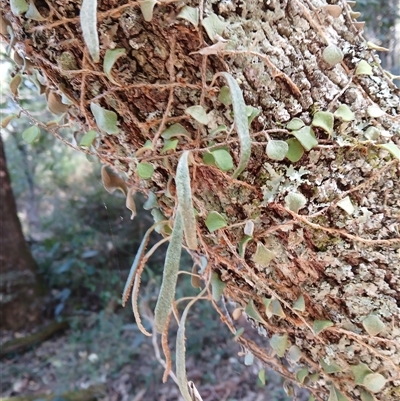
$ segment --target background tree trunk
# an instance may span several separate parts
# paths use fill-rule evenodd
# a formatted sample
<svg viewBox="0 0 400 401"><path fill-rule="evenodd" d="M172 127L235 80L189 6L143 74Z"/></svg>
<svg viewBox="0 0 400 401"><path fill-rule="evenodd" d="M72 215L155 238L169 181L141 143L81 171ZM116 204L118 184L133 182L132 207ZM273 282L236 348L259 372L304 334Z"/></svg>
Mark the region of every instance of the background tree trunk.
<svg viewBox="0 0 400 401"><path fill-rule="evenodd" d="M0 136L0 189L1 223L0 271L1 277L0 287L1 293L1 328L14 330L29 329L35 326L40 322L41 312L40 287L37 276L37 267L24 237L18 215L7 168L3 142Z"/></svg>
<svg viewBox="0 0 400 401"><path fill-rule="evenodd" d="M129 185L134 185L147 195L152 191L157 194L159 212L173 219L176 203L173 181L178 160L184 149L192 154L191 187L195 207L199 212L196 229L200 240L198 251L191 252L194 259L205 254L209 263L203 278L215 270L225 285L224 294L246 311L260 335L260 342L252 342L244 334L237 339L241 344L288 379L309 388L317 399L377 400L396 401L400 398L400 247L399 91L380 66L378 57L366 44L346 2L330 0L329 5L339 6L339 16L331 17L335 10L324 1L299 0L187 2L195 10L182 8L182 4L171 1L156 5L151 21L144 21L138 2L98 1L97 24L100 41L100 63L93 62L82 39L79 16L80 2L36 4L44 20L39 22L11 13L8 2L0 0L17 42L13 47L42 73L48 91L64 93L71 101L71 125L85 131L94 128L99 132L91 152L104 162L126 172ZM219 96L224 79L212 80L221 71L228 72L239 84L246 104L258 110L251 124L251 156L245 170L236 178L203 160L203 155L221 146L228 150L237 166L241 158L241 147L228 98ZM273 141L289 141L305 153L296 162L266 153L266 145L283 145ZM176 151L162 152L166 140L160 134L177 122L185 128L187 135L179 136ZM116 113L119 127L107 127L92 114L95 104ZM125 55L117 60L110 73L102 67L106 50L123 49ZM226 227L210 233L205 220L212 211L220 214L227 223ZM138 172L138 162L150 163L155 170L150 179L141 179ZM243 228L248 221L254 222L254 231L245 251L241 245L245 235ZM322 52L333 43L335 53L343 53L343 62L334 62ZM208 112L207 122L190 114L192 106L200 106ZM234 334L238 328L230 317L219 310ZM350 108L354 116L340 117L340 106ZM282 357L291 345L289 363L284 363L272 350ZM306 125L305 131L290 129L290 123ZM31 67L25 67L27 74L39 74ZM147 140L152 143L152 150L143 148ZM305 144L303 134L314 143ZM48 127L51 132L58 133L57 127Z"/></svg>

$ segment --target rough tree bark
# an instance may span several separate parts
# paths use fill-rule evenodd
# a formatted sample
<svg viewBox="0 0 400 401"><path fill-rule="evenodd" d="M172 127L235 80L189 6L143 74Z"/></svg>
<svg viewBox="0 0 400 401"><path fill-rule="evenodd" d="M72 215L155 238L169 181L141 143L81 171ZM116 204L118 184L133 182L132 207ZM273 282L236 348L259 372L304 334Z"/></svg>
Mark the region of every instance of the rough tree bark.
<svg viewBox="0 0 400 401"><path fill-rule="evenodd" d="M50 109L55 107L55 93L63 93L72 101L69 110L70 123L84 132L94 128L98 133L91 150L84 150L127 174L129 183L147 195L152 191L157 196L158 206L154 213L173 220L176 209L174 178L178 160L184 150L191 151L190 177L199 242L197 251L190 251L195 258L205 255L209 263L203 275L206 281L213 270L225 284L224 295L246 311L260 335L260 346L240 335L238 342L288 379L309 388L318 400L373 400L398 401L400 397L400 251L399 91L380 67L378 57L366 44L350 6L343 0L284 0L160 1L145 22L141 10L148 13L153 2L102 0L97 3L97 28L100 44L100 62L94 62L83 40L79 17L81 1L34 2L43 20L28 19L23 11L11 11L9 2L1 0L5 24L11 25L5 37L14 43L19 65L25 65L25 74L34 74L47 89ZM246 104L260 111L250 124L251 155L244 171L233 179L229 158L212 160L209 152L222 146L229 151L236 167L244 156L231 105L225 81L215 73L228 72L240 86ZM173 136L175 149L162 152L167 137L160 134L178 122L185 128ZM102 65L108 49L125 49L109 73ZM222 228L211 232L205 222L211 211L220 213ZM93 103L117 114L118 125L104 126L104 112ZM194 114L190 106L202 106L209 116ZM238 329L229 317L223 317L233 332ZM330 44L335 57L323 52ZM49 131L57 135L57 127L50 126Z"/></svg>
<svg viewBox="0 0 400 401"><path fill-rule="evenodd" d="M0 135L0 202L1 206L0 265L1 316L0 325L2 329L20 330L33 328L40 322L41 316L40 286L37 279L37 265L24 238L16 207L6 163L3 142Z"/></svg>

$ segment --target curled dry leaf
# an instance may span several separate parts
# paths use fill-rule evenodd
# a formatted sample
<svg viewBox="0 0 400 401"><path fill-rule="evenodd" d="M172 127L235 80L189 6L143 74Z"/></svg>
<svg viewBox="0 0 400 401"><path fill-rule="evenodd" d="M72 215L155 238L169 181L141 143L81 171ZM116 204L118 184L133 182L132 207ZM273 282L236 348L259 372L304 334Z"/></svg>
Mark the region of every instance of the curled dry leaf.
<svg viewBox="0 0 400 401"><path fill-rule="evenodd" d="M327 5L322 7L328 14L335 18L338 18L342 13L342 9L340 6L336 5Z"/></svg>
<svg viewBox="0 0 400 401"><path fill-rule="evenodd" d="M137 214L135 202L133 196L134 198L135 191L134 187L130 187L127 194L126 199L126 207L132 212L131 215L131 219L132 221Z"/></svg>
<svg viewBox="0 0 400 401"><path fill-rule="evenodd" d="M19 74L18 74L14 76L10 82L9 86L12 94L16 97L18 97L18 88L22 81L21 75Z"/></svg>
<svg viewBox="0 0 400 401"><path fill-rule="evenodd" d="M127 195L127 186L123 178L116 174L108 172L108 171L105 165L103 165L101 170L101 174L102 182L104 187L109 193L113 193L114 191L118 189L122 191L126 197Z"/></svg>
<svg viewBox="0 0 400 401"><path fill-rule="evenodd" d="M126 54L126 49L122 48L117 48L119 49L112 49L114 50L109 49L107 50L104 58L103 67L104 72L110 81L119 86L120 86L120 84L114 80L112 73L112 69L114 65L118 59Z"/></svg>
<svg viewBox="0 0 400 401"><path fill-rule="evenodd" d="M68 106L63 103L62 104L61 96L58 94L54 92L50 91L48 94L47 99L47 104L50 111L54 114L62 114L68 111Z"/></svg>

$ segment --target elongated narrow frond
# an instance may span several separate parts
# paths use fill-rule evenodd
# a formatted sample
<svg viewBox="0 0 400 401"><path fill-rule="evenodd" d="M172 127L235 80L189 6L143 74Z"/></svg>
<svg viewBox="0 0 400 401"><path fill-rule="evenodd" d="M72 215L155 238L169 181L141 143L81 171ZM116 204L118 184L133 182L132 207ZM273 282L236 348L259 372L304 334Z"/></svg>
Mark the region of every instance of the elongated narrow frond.
<svg viewBox="0 0 400 401"><path fill-rule="evenodd" d="M140 263L136 270L134 278L134 282L132 290L131 300L132 304L132 308L136 323L139 329L144 335L149 336L153 335L147 331L142 324L138 304L139 291L141 280L141 276L147 261L156 250L164 243L170 238L168 237L162 239L155 244L142 258Z"/></svg>
<svg viewBox="0 0 400 401"><path fill-rule="evenodd" d="M247 114L246 113L246 104L245 104L242 92L236 80L228 73L224 72L221 72L216 75L224 77L228 84L231 94L235 125L240 142L240 157L239 164L233 174L233 178L237 178L246 167L250 158L251 152L251 139L249 131Z"/></svg>
<svg viewBox="0 0 400 401"><path fill-rule="evenodd" d="M155 309L155 324L157 332L162 333L164 330L170 313L172 308L172 304L175 296L175 292L179 268L182 247L183 233L183 226L182 217L178 209L177 212L169 246L168 247L165 259L162 284L161 286L159 295Z"/></svg>
<svg viewBox="0 0 400 401"><path fill-rule="evenodd" d="M185 151L182 155L178 163L175 180L176 182L178 202L178 209L182 215L185 238L187 244L190 249L197 249L196 224L192 199L189 170L188 165L188 158L189 152Z"/></svg>
<svg viewBox="0 0 400 401"><path fill-rule="evenodd" d="M93 60L96 64L100 59L100 51L98 34L97 25L97 0L83 0L80 13L80 19L82 32L85 43Z"/></svg>
<svg viewBox="0 0 400 401"><path fill-rule="evenodd" d="M146 232L143 238L136 255L131 267L127 281L125 285L124 290L122 296L122 306L126 306L125 305L129 297L130 290L131 290L136 273L140 264L144 263L143 256L145 251L152 232L157 226L164 222L159 222L152 225Z"/></svg>
<svg viewBox="0 0 400 401"><path fill-rule="evenodd" d="M205 293L207 288L204 288L196 297L188 303L181 317L177 334L176 345L176 374L179 388L183 397L187 401L193 401L188 389L188 382L186 374L186 358L185 335L185 324L186 320L189 310L194 303Z"/></svg>
<svg viewBox="0 0 400 401"><path fill-rule="evenodd" d="M138 305L138 298L141 279L141 272L138 271L136 275L135 276L134 284L132 290L132 294L131 298L132 304L132 308L136 323L140 331L145 335L150 337L153 335L147 331L142 324L139 310Z"/></svg>

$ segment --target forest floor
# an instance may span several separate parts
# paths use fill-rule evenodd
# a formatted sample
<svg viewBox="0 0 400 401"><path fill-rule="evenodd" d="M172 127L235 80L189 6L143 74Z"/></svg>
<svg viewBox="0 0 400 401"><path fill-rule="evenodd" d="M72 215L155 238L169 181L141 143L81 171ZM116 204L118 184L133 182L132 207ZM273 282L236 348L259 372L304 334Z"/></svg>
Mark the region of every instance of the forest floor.
<svg viewBox="0 0 400 401"><path fill-rule="evenodd" d="M96 385L102 385L98 400L111 401L181 401L177 385L169 378L166 384L162 383L163 368L156 359L152 340L139 332L133 320L117 311L111 313L103 312L98 313L82 312L70 320L71 329L21 354L1 359L1 397L53 394L53 401L62 401L61 395L69 391L89 388ZM286 401L294 398L287 397L282 387L283 379L273 371L266 371L266 385L262 386L257 376L261 366L256 360L250 367L243 364L243 356L238 356L241 350L215 313L208 318L213 319L212 328L199 321L188 327L187 371L189 379L194 382L204 401ZM2 342L16 336L2 331ZM306 400L307 396L302 391L295 400ZM174 337L169 340L173 346ZM26 333L16 333L20 336Z"/></svg>

